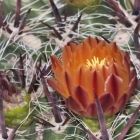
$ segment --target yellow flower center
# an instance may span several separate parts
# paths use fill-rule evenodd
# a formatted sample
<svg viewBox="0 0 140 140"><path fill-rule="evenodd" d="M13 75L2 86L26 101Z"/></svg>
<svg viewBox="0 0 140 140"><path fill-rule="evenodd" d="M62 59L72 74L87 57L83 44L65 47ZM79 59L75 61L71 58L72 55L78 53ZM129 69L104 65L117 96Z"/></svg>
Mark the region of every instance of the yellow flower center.
<svg viewBox="0 0 140 140"><path fill-rule="evenodd" d="M87 59L86 66L87 68L91 67L95 69L98 69L102 67L105 63L105 57L103 60L99 61L99 58L94 56L94 58L90 60Z"/></svg>

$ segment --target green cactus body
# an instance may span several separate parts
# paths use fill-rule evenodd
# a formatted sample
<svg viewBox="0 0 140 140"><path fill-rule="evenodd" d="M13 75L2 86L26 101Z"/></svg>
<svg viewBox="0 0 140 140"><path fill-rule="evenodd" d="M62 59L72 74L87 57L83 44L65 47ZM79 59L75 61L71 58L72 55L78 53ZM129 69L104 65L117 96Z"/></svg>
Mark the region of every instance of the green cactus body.
<svg viewBox="0 0 140 140"><path fill-rule="evenodd" d="M45 139L50 140L65 140L63 139L68 140L80 140L84 139L85 140L89 140L87 135L81 127L81 125L75 122L71 123L70 125L66 127L67 126L63 126L65 130L64 131L60 133L56 133L55 131L51 130L51 128L47 126L43 127L41 127L36 133L35 130L35 123L33 122L30 127L30 128L27 129L26 133L23 134L23 136L16 136L14 140L24 139L24 135L27 135L27 138L31 140L47 140Z"/></svg>
<svg viewBox="0 0 140 140"><path fill-rule="evenodd" d="M136 121L135 124L132 125L125 137L125 139L130 140L139 140L140 136L139 129L139 124L140 122L138 121ZM113 136L115 140L117 140L118 137L121 132L125 126L127 124L122 120L118 121L117 124L118 126L113 130L115 130ZM139 116L138 119L140 118Z"/></svg>
<svg viewBox="0 0 140 140"><path fill-rule="evenodd" d="M127 9L132 9L131 5L130 4L129 0L123 0L120 2L124 2L125 5ZM131 1L134 5L134 1L136 0L131 0Z"/></svg>
<svg viewBox="0 0 140 140"><path fill-rule="evenodd" d="M41 5L44 5L44 2L41 0L38 2L37 0L33 1L35 0L23 0L21 1L22 7L25 7L21 10L24 11L29 10L27 9L32 8L33 12L31 13L30 13L29 17L32 18L38 16L42 13L43 8L41 9L39 9L43 6ZM1 3L3 3L4 9L6 14L8 14L12 11L13 12L15 12L16 0L5 1L5 0Z"/></svg>
<svg viewBox="0 0 140 140"><path fill-rule="evenodd" d="M33 116L31 115L28 116L29 112L29 108L31 112L32 106L30 103L30 97L28 93L24 90L22 88L21 93L22 94L15 96L13 96L14 100L16 100L16 102L14 103L9 103L6 101L4 101L4 114L5 118L6 126L10 128L14 128L19 124L25 119L26 121L22 124L21 129L22 130L27 128L33 120ZM27 116L27 120L26 118Z"/></svg>
<svg viewBox="0 0 140 140"><path fill-rule="evenodd" d="M75 122L68 124L62 127L64 128L61 128L65 130L59 133L59 131L55 132L57 131L54 131L47 127L45 127L43 135L43 140L47 140L45 139L48 138L48 140L56 140L60 139L59 140L63 139L76 140L81 140L83 138L87 138L87 136L83 129L82 130L81 125Z"/></svg>
<svg viewBox="0 0 140 140"><path fill-rule="evenodd" d="M88 127L92 132L98 132L100 129L100 125L98 119L99 118L81 118L82 120ZM115 117L116 116L109 116L111 117L106 117L105 119L107 126L107 128L110 128Z"/></svg>
<svg viewBox="0 0 140 140"><path fill-rule="evenodd" d="M122 131L126 125L128 120L129 120L129 117L128 116L132 115L136 109L135 107L131 106L127 107L126 107L123 112L125 113L119 118L121 119L117 119L114 123L114 127L113 125L114 131L113 136L115 140L117 140L117 139L119 135ZM130 140L139 140L140 136L139 130L140 118L140 113L139 113L135 121L131 127L130 128L125 137L125 139Z"/></svg>

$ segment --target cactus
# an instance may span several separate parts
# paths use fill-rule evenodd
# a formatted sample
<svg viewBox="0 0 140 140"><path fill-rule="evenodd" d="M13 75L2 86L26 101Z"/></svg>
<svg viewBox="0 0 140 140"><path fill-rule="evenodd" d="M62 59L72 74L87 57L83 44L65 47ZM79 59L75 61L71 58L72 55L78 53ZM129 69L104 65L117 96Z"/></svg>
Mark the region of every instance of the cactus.
<svg viewBox="0 0 140 140"><path fill-rule="evenodd" d="M51 63L50 56L55 55L61 60L61 55L66 45L74 44L71 47L71 51L73 51L75 44L80 44L87 36L96 37L97 43L100 40L105 40L108 44L113 41L116 41L120 49L129 52L131 60L137 72L131 71L132 76L136 75L139 81L139 41L139 14L137 13L139 8L139 0L134 0L130 1L124 0L114 1L116 0L110 0L96 1L95 5L89 6L86 2L83 9L83 3L75 3L75 1L61 0L12 0L8 1L4 0L0 2L0 25L1 29L0 44L0 68L9 80L1 78L2 80L0 89L2 93L8 93L3 91L3 86L5 91L10 84L14 90L17 89L18 93L25 96L21 97L26 104L23 108L20 108L18 104L13 110L12 103L8 103L10 112L7 112L7 102L3 100L11 101L14 98L6 94L1 95L0 106L3 101L3 110L0 110L0 124L2 132L2 137L15 140L23 139L38 140L43 140L47 139L54 140L62 139L69 140L88 140L106 138L110 140L132 139L139 140L140 135L139 126L140 112L138 111L140 102L139 85L134 91L130 99L122 110L112 116L103 116L102 109L104 110L104 106L100 105L100 97L95 98L98 117L92 118L88 118L82 117L73 110L70 111L65 104L65 100L64 96L60 96L60 93L51 88L47 79L55 76L51 68ZM129 121L133 122L133 126L127 126ZM5 120L5 127L2 126L1 120ZM66 73L66 83L70 79ZM6 134L6 126L9 131L7 136ZM133 15L137 15L137 17L133 16L129 10L133 11ZM132 22L130 17L134 17ZM122 42L120 42L120 37L122 37ZM10 115L14 113L14 118ZM20 57L17 53L21 53ZM87 8L92 7L92 10ZM22 111L27 112L22 114ZM124 130L127 132L125 135ZM71 5L67 5L68 2Z"/></svg>
<svg viewBox="0 0 140 140"><path fill-rule="evenodd" d="M8 127L13 128L22 123L22 127L21 125L20 130L22 129L23 130L27 128L31 123L33 121L33 117L31 114L32 110L32 106L30 103L30 97L26 90L25 90L21 88L17 88L10 80L7 74L3 71L1 71L0 74L0 83L1 101L1 114L2 116L0 121L4 123L4 127L2 128L1 126L2 132L2 136L3 138L7 138L7 134L3 131L7 130L5 129L5 125ZM4 119L3 117L4 114Z"/></svg>
<svg viewBox="0 0 140 140"><path fill-rule="evenodd" d="M80 8L81 9L85 9L83 8L87 9L83 11L89 12L92 12L97 9L100 4L101 4L102 0L82 0L84 1L76 0L66 0L64 1L74 7Z"/></svg>

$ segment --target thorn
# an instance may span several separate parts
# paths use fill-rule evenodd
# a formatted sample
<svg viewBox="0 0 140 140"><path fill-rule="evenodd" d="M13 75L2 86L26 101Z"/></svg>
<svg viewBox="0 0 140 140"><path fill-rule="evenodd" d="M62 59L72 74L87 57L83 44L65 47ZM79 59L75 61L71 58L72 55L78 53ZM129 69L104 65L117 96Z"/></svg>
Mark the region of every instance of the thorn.
<svg viewBox="0 0 140 140"><path fill-rule="evenodd" d="M66 22L67 18L68 8L67 4L65 7L65 13L64 18L64 22Z"/></svg>
<svg viewBox="0 0 140 140"><path fill-rule="evenodd" d="M109 44L110 44L110 41L108 39L101 35L102 38Z"/></svg>
<svg viewBox="0 0 140 140"><path fill-rule="evenodd" d="M21 22L19 26L19 33L20 31L19 35L20 34L23 32L21 30L25 27L25 23L28 16L31 11L31 7L24 15Z"/></svg>
<svg viewBox="0 0 140 140"><path fill-rule="evenodd" d="M23 58L20 52L19 66L18 69L19 67L20 78L21 76L21 82L22 88L25 88L25 78L24 67Z"/></svg>
<svg viewBox="0 0 140 140"><path fill-rule="evenodd" d="M120 13L120 14L124 15L123 11L119 8L118 4L115 4L117 3L113 0L109 0L110 4L115 8L116 12Z"/></svg>
<svg viewBox="0 0 140 140"><path fill-rule="evenodd" d="M51 65L49 65L46 69L46 65L45 65L42 70L42 72L44 76L48 75L51 71Z"/></svg>
<svg viewBox="0 0 140 140"><path fill-rule="evenodd" d="M29 94L33 92L33 91L36 92L39 86L39 82L40 78L39 77L39 73L41 66L41 58L38 66L37 63L35 69L36 67L36 71L33 75L33 77L30 84L29 89L28 87L28 92Z"/></svg>
<svg viewBox="0 0 140 140"><path fill-rule="evenodd" d="M128 131L132 125L134 121L135 121L140 109L140 107L139 105L131 117L128 121L126 125L121 132L121 133L118 138L117 140L124 140L124 138L126 135Z"/></svg>
<svg viewBox="0 0 140 140"><path fill-rule="evenodd" d="M35 117L43 122L43 124L48 125L51 127L55 127L55 126L43 119L35 115L34 114ZM39 123L40 123L40 122L39 121Z"/></svg>
<svg viewBox="0 0 140 140"><path fill-rule="evenodd" d="M44 58L46 63L47 63L47 58L45 53L43 51L42 54Z"/></svg>
<svg viewBox="0 0 140 140"><path fill-rule="evenodd" d="M67 115L67 116L65 120L62 124L63 127L70 119L70 116Z"/></svg>
<svg viewBox="0 0 140 140"><path fill-rule="evenodd" d="M131 27L132 25L126 17L122 14L118 12L114 12L116 16L120 17L119 18L119 22L120 22L126 26L127 27Z"/></svg>
<svg viewBox="0 0 140 140"><path fill-rule="evenodd" d="M75 29L76 30L81 19L82 13L78 18L74 25L71 29L71 31L74 31L75 33Z"/></svg>
<svg viewBox="0 0 140 140"><path fill-rule="evenodd" d="M39 21L54 31L55 35L57 36L60 41L62 38L61 34L53 27L52 27L46 23L43 22L43 21Z"/></svg>
<svg viewBox="0 0 140 140"><path fill-rule="evenodd" d="M139 38L139 34L140 24L140 20L134 31L134 46L136 51L140 52L140 47ZM137 52L136 55L139 60L140 58L140 56Z"/></svg>
<svg viewBox="0 0 140 140"><path fill-rule="evenodd" d="M40 69L42 64L41 57L39 60L39 64L37 65L38 69Z"/></svg>
<svg viewBox="0 0 140 140"><path fill-rule="evenodd" d="M140 21L140 14L136 17L135 21L138 22Z"/></svg>
<svg viewBox="0 0 140 140"><path fill-rule="evenodd" d="M2 4L2 0L0 0L0 9L2 16L3 21L5 18L4 8Z"/></svg>
<svg viewBox="0 0 140 140"><path fill-rule="evenodd" d="M7 24L3 22L2 18L0 18L0 26L4 28L5 30L6 28L6 30L10 35L12 32L12 31L8 26Z"/></svg>
<svg viewBox="0 0 140 140"><path fill-rule="evenodd" d="M58 9L55 4L53 0L49 0L53 11L54 17L55 15L55 20L58 26L58 27L62 27L63 23L62 25L62 20L59 12Z"/></svg>
<svg viewBox="0 0 140 140"><path fill-rule="evenodd" d="M42 70L42 74L45 76L49 74L51 70L51 64L49 64L48 68L45 64ZM49 60L49 58L47 58L45 53L43 51L42 54L45 60L45 62L46 64Z"/></svg>
<svg viewBox="0 0 140 140"><path fill-rule="evenodd" d="M16 9L15 14L15 18L14 27L19 27L20 13L21 4L21 0L17 0Z"/></svg>
<svg viewBox="0 0 140 140"><path fill-rule="evenodd" d="M96 107L97 112L100 125L101 132L103 139L104 140L109 140L108 135L106 124L105 119L102 108L97 95L95 91L94 90L94 94Z"/></svg>
<svg viewBox="0 0 140 140"><path fill-rule="evenodd" d="M83 126L81 126L82 128L87 134L91 139L92 140L98 140L92 133Z"/></svg>
<svg viewBox="0 0 140 140"><path fill-rule="evenodd" d="M28 91L29 94L33 92L33 91L36 92L39 86L39 78L37 77L39 72L40 66L39 68L36 64L36 71L33 75L33 77L29 86Z"/></svg>
<svg viewBox="0 0 140 140"><path fill-rule="evenodd" d="M140 10L140 0L135 0L134 4L133 9L132 15L138 15Z"/></svg>
<svg viewBox="0 0 140 140"><path fill-rule="evenodd" d="M6 129L5 121L3 109L3 101L0 97L0 124L2 136L4 139L7 139L8 137Z"/></svg>
<svg viewBox="0 0 140 140"><path fill-rule="evenodd" d="M57 123L61 123L62 121L61 115L60 111L58 107L58 102L57 95L54 93L53 92L51 98L52 96L52 105L53 109L52 107L53 111L53 112L56 124Z"/></svg>
<svg viewBox="0 0 140 140"><path fill-rule="evenodd" d="M49 103L50 107L54 108L53 107L52 102L52 97L51 99L50 93L48 89L47 84L43 75L41 69L39 69L40 73L40 75L43 87L45 95Z"/></svg>
<svg viewBox="0 0 140 140"><path fill-rule="evenodd" d="M13 140L15 136L16 131L17 131L20 126L20 124L14 128L10 134L7 140Z"/></svg>
<svg viewBox="0 0 140 140"><path fill-rule="evenodd" d="M14 81L15 79L16 85L16 86L21 87L22 87L21 80L20 82L21 78L20 80L20 75L18 71L19 70L13 69L10 70L12 71L14 76L13 77Z"/></svg>
<svg viewBox="0 0 140 140"><path fill-rule="evenodd" d="M78 18L77 20L71 29L71 31L75 32L75 30L76 30L81 19L82 13ZM72 38L73 34L71 34L67 35L71 38Z"/></svg>
<svg viewBox="0 0 140 140"><path fill-rule="evenodd" d="M72 42L75 43L80 39L78 38L73 38L68 42ZM67 35L71 38L72 36L72 34Z"/></svg>
<svg viewBox="0 0 140 140"><path fill-rule="evenodd" d="M30 95L33 91L36 92L39 86L39 81L38 81L36 76L37 74L38 73L34 74L29 87L28 90L28 92Z"/></svg>

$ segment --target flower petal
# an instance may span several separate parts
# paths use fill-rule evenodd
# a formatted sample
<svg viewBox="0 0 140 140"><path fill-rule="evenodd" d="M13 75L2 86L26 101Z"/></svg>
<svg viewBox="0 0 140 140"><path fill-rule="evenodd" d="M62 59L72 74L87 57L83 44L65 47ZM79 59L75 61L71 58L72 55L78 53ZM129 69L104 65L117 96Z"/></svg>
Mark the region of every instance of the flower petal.
<svg viewBox="0 0 140 140"><path fill-rule="evenodd" d="M92 78L91 81L90 80L88 77L90 77L91 78L91 75L90 72L81 67L80 68L76 70L74 78L74 84L77 85L78 85L86 89L88 94L89 97L90 95L90 102L93 102L94 101L93 86L90 86L90 83L92 80Z"/></svg>
<svg viewBox="0 0 140 140"><path fill-rule="evenodd" d="M69 93L68 93L65 91L63 89L59 82L51 78L48 78L47 81L49 85L61 94L64 98L68 98L69 97Z"/></svg>
<svg viewBox="0 0 140 140"><path fill-rule="evenodd" d="M102 69L100 70L102 75L104 79L104 82L110 74L109 69L110 68L104 65L100 68Z"/></svg>
<svg viewBox="0 0 140 140"><path fill-rule="evenodd" d="M86 86L88 90L89 93L90 91L90 95L94 95L93 91L94 92L95 91L98 96L98 97L104 93L104 79L100 72L98 71L92 71L88 73L90 74L87 75L86 82L87 85Z"/></svg>
<svg viewBox="0 0 140 140"><path fill-rule="evenodd" d="M85 84L85 79L86 71L81 67L80 67L75 71L75 75L74 78L73 76L75 85L84 86Z"/></svg>
<svg viewBox="0 0 140 140"><path fill-rule="evenodd" d="M86 39L78 49L80 49L83 62L84 64L90 56L91 50L91 48L89 44L88 39L87 40ZM85 52L87 53L82 53Z"/></svg>
<svg viewBox="0 0 140 140"><path fill-rule="evenodd" d="M123 64L125 69L128 74L128 78L130 82L130 63L127 59L127 57L124 57L123 60Z"/></svg>
<svg viewBox="0 0 140 140"><path fill-rule="evenodd" d="M137 77L134 77L131 81L129 85L129 87L126 93L128 94L128 100L129 98L132 94L133 90L134 90L138 83L138 81Z"/></svg>
<svg viewBox="0 0 140 140"><path fill-rule="evenodd" d="M67 87L68 90L70 95L72 95L72 94L74 90L74 85L72 80L70 76L66 71L65 73L65 79Z"/></svg>
<svg viewBox="0 0 140 140"><path fill-rule="evenodd" d="M71 96L68 96L70 97L65 100L67 108L72 111L76 113L80 112L78 111L83 111L84 109L81 104L77 101Z"/></svg>
<svg viewBox="0 0 140 140"><path fill-rule="evenodd" d="M119 50L115 42L111 42L108 46L111 48L109 49L113 51L112 52L118 53L119 51Z"/></svg>
<svg viewBox="0 0 140 140"><path fill-rule="evenodd" d="M121 95L122 97L123 91L123 86L122 88L123 82L123 80L119 77L113 74L111 74L107 79L105 82L105 92L107 92L111 93L114 97L115 101L117 101L118 100Z"/></svg>
<svg viewBox="0 0 140 140"><path fill-rule="evenodd" d="M62 71L63 69L62 68L62 64L61 63L55 55L53 55L52 57L51 55L52 66L54 70L58 68L58 70Z"/></svg>
<svg viewBox="0 0 140 140"><path fill-rule="evenodd" d="M57 80L61 78L61 75L63 71L62 64L61 63L55 55L54 55L52 56L51 57L52 67L55 77Z"/></svg>
<svg viewBox="0 0 140 140"><path fill-rule="evenodd" d="M128 96L125 92L125 94L123 94L121 98L116 102L115 106L119 112L121 110L125 107L128 97Z"/></svg>
<svg viewBox="0 0 140 140"><path fill-rule="evenodd" d="M129 64L130 62L130 56L128 52L123 52L122 57L123 57L124 55L127 60Z"/></svg>
<svg viewBox="0 0 140 140"><path fill-rule="evenodd" d="M108 109L105 113L106 116L112 116L112 114L114 114L118 112L117 108L113 106L112 107Z"/></svg>
<svg viewBox="0 0 140 140"><path fill-rule="evenodd" d="M83 107L83 108L87 108L87 107L90 103L90 101L91 103L90 98L87 92L83 87L79 86L78 85L75 89L73 96L76 101L80 102Z"/></svg>
<svg viewBox="0 0 140 140"><path fill-rule="evenodd" d="M105 41L101 40L100 41L97 45L96 48L99 49L104 49L102 48L106 45Z"/></svg>
<svg viewBox="0 0 140 140"><path fill-rule="evenodd" d="M93 103L89 105L86 110L88 116L89 115L91 117L97 117L97 114L96 107L95 103Z"/></svg>
<svg viewBox="0 0 140 140"><path fill-rule="evenodd" d="M133 67L133 69L131 69L130 74L130 79L133 79L136 75L136 71Z"/></svg>
<svg viewBox="0 0 140 140"><path fill-rule="evenodd" d="M89 36L88 39L87 39L91 48L91 49L97 46L97 40Z"/></svg>
<svg viewBox="0 0 140 140"><path fill-rule="evenodd" d="M83 111L79 111L78 114L83 117L89 118L91 116L87 113L89 112Z"/></svg>
<svg viewBox="0 0 140 140"><path fill-rule="evenodd" d="M103 110L104 113L106 111L115 104L115 100L112 94L108 93L105 93L99 97L99 100Z"/></svg>
<svg viewBox="0 0 140 140"><path fill-rule="evenodd" d="M114 64L110 65L109 69L110 73L115 74L117 76L122 78L123 82L123 89L125 92L128 88L129 84L129 76L127 72L124 68L120 66L116 63L112 63Z"/></svg>
<svg viewBox="0 0 140 140"><path fill-rule="evenodd" d="M62 59L62 63L66 69L68 65L68 63L70 60L71 59L72 59L73 52L76 50L77 46L75 43L68 43L68 45L63 48Z"/></svg>

